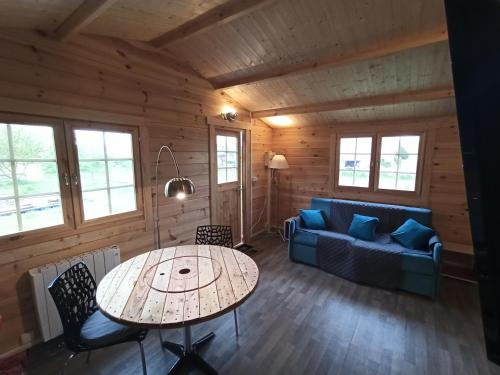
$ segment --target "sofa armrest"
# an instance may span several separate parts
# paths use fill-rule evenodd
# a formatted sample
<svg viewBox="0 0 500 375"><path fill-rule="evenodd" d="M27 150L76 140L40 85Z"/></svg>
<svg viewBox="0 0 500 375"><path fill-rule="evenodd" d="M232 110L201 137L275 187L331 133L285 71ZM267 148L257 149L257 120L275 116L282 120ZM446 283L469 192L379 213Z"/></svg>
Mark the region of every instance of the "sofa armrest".
<svg viewBox="0 0 500 375"><path fill-rule="evenodd" d="M432 253L433 259L438 271L440 271L441 266L442 250L442 243L440 242L436 242L433 246L432 250L433 252Z"/></svg>
<svg viewBox="0 0 500 375"><path fill-rule="evenodd" d="M300 218L301 217L298 216L290 218L290 229L289 227L290 233L290 237L292 237L297 229L300 229Z"/></svg>

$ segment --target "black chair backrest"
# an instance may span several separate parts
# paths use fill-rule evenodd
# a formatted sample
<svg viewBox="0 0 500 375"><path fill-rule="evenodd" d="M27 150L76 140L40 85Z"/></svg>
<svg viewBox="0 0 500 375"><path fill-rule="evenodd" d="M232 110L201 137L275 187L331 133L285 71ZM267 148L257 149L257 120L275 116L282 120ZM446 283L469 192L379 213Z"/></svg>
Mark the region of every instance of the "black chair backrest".
<svg viewBox="0 0 500 375"><path fill-rule="evenodd" d="M231 226L217 225L207 225L205 226L198 226L197 228L195 244L213 245L222 246L226 247L233 248L233 240Z"/></svg>
<svg viewBox="0 0 500 375"><path fill-rule="evenodd" d="M77 351L83 348L80 339L80 334L81 328L84 323L98 308L95 297L97 288L95 280L85 264L80 262L58 276L48 287L59 313L63 327L65 340L69 349Z"/></svg>

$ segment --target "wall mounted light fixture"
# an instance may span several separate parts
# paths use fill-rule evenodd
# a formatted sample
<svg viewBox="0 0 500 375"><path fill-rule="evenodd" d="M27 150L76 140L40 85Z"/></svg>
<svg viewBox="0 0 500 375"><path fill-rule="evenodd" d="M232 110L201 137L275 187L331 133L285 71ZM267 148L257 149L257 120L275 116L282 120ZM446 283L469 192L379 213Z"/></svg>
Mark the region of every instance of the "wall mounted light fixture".
<svg viewBox="0 0 500 375"><path fill-rule="evenodd" d="M228 106L224 106L224 107L221 113L221 117L225 120L229 121L233 121L237 119L238 114L234 108Z"/></svg>

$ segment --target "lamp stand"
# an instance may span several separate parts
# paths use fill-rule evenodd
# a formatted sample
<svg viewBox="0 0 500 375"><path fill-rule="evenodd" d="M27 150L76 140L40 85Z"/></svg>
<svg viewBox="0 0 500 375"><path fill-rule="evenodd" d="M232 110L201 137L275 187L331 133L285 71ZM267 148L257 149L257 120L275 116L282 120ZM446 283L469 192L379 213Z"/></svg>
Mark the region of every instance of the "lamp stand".
<svg viewBox="0 0 500 375"><path fill-rule="evenodd" d="M161 242L159 226L159 203L158 194L159 196L158 187L158 172L159 162L161 154L164 150L168 150L173 160L176 169L177 177L180 177L180 173L177 161L170 147L166 145L162 145L159 150L157 154L155 166L155 182L156 186L155 195L155 207L154 226L154 230L153 234L154 240L154 244L157 249L161 248Z"/></svg>

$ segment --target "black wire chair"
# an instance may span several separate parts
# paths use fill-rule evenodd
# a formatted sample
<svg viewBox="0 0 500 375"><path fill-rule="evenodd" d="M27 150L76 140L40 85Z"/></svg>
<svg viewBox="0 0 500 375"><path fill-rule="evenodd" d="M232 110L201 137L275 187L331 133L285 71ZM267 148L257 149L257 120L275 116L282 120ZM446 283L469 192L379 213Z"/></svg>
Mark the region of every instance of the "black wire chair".
<svg viewBox="0 0 500 375"><path fill-rule="evenodd" d="M207 225L203 226L197 226L195 244L204 245L213 245L226 247L233 248L233 239L231 226L219 225ZM239 336L238 324L237 315L237 310L233 309L234 315L235 328L236 336Z"/></svg>
<svg viewBox="0 0 500 375"><path fill-rule="evenodd" d="M66 346L72 353L63 365L62 374L64 374L69 361L82 352L88 352L87 364L90 358L91 351L118 344L134 341L139 343L142 363L143 375L147 374L144 350L142 343L147 334L147 330L126 326L112 321L103 315L98 308L95 296L97 287L94 279L85 264L80 262L57 277L48 287L59 313L63 328Z"/></svg>
<svg viewBox="0 0 500 375"><path fill-rule="evenodd" d="M206 225L204 226L198 226L197 228L195 244L213 245L222 246L226 247L233 248L233 239L231 226L219 225Z"/></svg>

